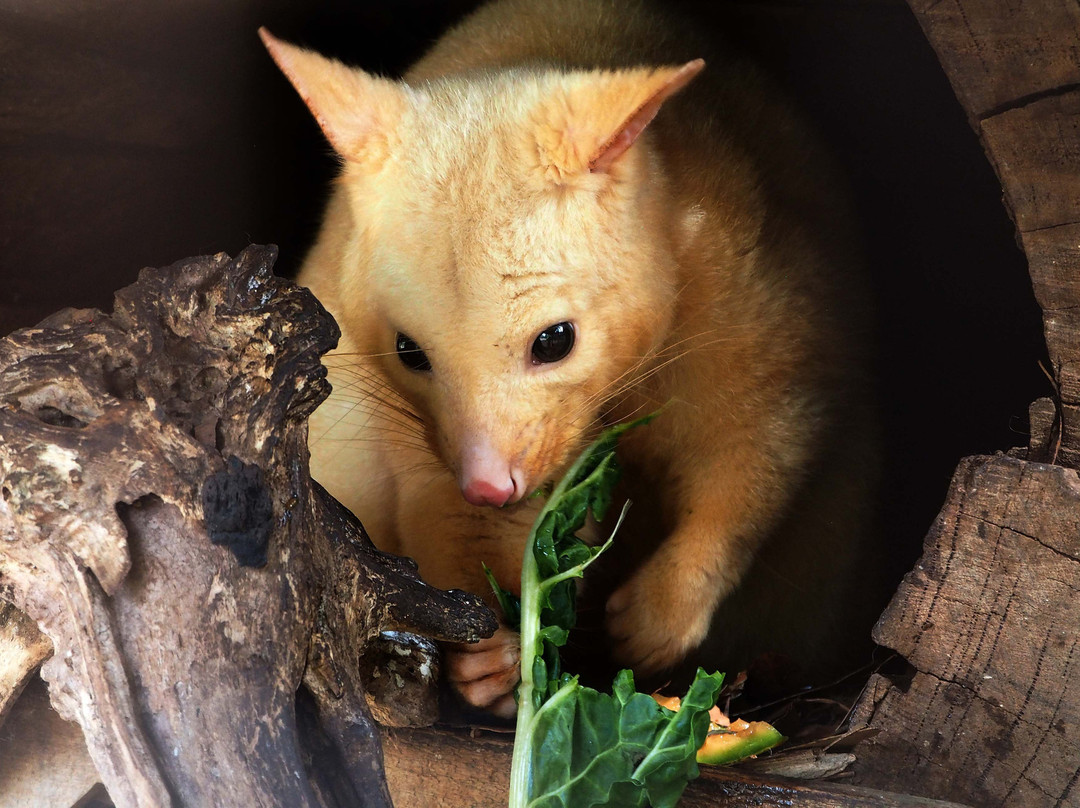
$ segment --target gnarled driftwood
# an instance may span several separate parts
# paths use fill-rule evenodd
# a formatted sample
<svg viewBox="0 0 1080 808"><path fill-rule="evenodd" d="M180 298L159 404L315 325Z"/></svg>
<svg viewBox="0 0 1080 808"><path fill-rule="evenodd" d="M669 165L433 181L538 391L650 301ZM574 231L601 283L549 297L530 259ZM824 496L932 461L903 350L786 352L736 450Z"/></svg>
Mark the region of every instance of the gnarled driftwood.
<svg viewBox="0 0 1080 808"><path fill-rule="evenodd" d="M389 806L380 747L360 679L359 663L377 667L386 642L420 656L428 681L383 689L381 713L387 720L430 721L432 648L406 637L403 645L382 632L406 631L451 641L473 641L494 631L494 617L474 596L432 589L420 581L411 562L377 553L355 520L309 479L306 418L329 391L319 356L336 343L337 327L308 292L271 275L274 248L249 247L235 260L221 254L142 273L137 283L117 293L114 313L67 310L0 342L0 596L37 623L47 642L19 619L7 620L13 663L0 666L0 710L13 699L42 655L53 652L41 668L55 710L80 725L93 763L117 806L182 805Z"/></svg>

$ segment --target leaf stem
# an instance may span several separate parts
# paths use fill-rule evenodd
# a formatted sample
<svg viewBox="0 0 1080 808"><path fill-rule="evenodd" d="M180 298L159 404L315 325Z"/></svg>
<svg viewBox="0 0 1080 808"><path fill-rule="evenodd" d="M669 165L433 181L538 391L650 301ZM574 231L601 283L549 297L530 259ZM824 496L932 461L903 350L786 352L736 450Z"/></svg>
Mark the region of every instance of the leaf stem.
<svg viewBox="0 0 1080 808"><path fill-rule="evenodd" d="M541 593L546 592L563 581L572 578L578 578L583 577L584 570L595 561L598 556L609 548L612 542L610 537L605 543L592 553L588 559L564 571L545 579L540 583ZM628 507L629 502L625 503ZM625 514L625 506L623 512Z"/></svg>
<svg viewBox="0 0 1080 808"><path fill-rule="evenodd" d="M626 501L608 539L589 559L561 573L543 580L540 579L534 551L535 527L531 534L523 557L521 594L521 682L519 686L515 736L516 740L530 738L536 713L533 696L535 686L533 664L540 651L537 644L541 629L540 613L542 593L560 581L573 577L580 577L585 569L610 546L631 504ZM515 741L512 758L509 808L524 808L528 805L531 744ZM535 522L540 525L544 512ZM555 501L553 496L548 503Z"/></svg>
<svg viewBox="0 0 1080 808"><path fill-rule="evenodd" d="M584 568L609 546L625 515L629 503L625 504L609 540L587 560L546 580L541 580L536 555L536 540L538 527L543 524L548 513L557 508L564 496L578 486L586 488L594 485L601 468L610 468L614 460L614 448L618 437L628 429L652 419L652 415L638 420L608 429L581 454L554 488L534 523L525 546L522 563L520 614L521 657L521 680L518 690L515 740L511 765L509 808L527 808L532 782L531 755L537 710L534 695L536 689L535 674L536 659L540 656L541 614L544 593L557 582L581 575Z"/></svg>
<svg viewBox="0 0 1080 808"><path fill-rule="evenodd" d="M530 779L530 744L523 740L531 737L531 726L535 712L533 693L534 689L534 662L537 655L537 643L540 631L540 580L534 551L535 525L530 534L523 557L521 585L521 682L518 688L518 700L515 733L515 742L512 756L509 801L509 808L526 808L528 803Z"/></svg>

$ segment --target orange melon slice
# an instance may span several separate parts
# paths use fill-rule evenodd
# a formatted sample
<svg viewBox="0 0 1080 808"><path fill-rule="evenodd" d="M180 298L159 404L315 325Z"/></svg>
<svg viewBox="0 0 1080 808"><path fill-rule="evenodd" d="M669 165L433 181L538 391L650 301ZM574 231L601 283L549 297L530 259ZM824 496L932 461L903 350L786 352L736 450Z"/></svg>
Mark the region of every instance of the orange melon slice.
<svg viewBox="0 0 1080 808"><path fill-rule="evenodd" d="M710 727L705 741L696 754L696 762L715 765L729 764L760 753L776 746L785 739L776 729L766 722L748 722L741 720L730 721L716 706L710 710ZM682 702L678 697L663 696L655 693L651 695L661 707L677 712Z"/></svg>

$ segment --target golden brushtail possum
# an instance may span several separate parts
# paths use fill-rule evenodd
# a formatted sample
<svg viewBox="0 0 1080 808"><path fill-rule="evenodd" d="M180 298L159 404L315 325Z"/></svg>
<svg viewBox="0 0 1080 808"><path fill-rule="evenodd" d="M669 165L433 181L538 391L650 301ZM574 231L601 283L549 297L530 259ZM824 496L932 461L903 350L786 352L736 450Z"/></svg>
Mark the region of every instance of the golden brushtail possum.
<svg viewBox="0 0 1080 808"><path fill-rule="evenodd" d="M273 57L312 112L343 164L320 236L299 275L339 321L343 336L332 374L336 390L312 426L313 474L359 516L382 549L414 557L428 582L490 595L480 564L489 564L502 586L517 591L523 543L539 504L527 495L558 477L601 426L664 408L660 416L622 441L625 491L635 502L614 550L623 576L606 602L605 628L615 657L641 674L665 671L688 657L730 669L762 651L781 651L814 671L836 657L831 640L853 615L852 583L866 574L856 548L873 471L871 428L860 394L863 308L835 183L810 137L755 71L635 3L602 0L506 0L483 7L451 31L398 82L380 78L261 34ZM502 629L491 641L451 651L449 674L469 702L511 714L517 671L516 634Z"/></svg>

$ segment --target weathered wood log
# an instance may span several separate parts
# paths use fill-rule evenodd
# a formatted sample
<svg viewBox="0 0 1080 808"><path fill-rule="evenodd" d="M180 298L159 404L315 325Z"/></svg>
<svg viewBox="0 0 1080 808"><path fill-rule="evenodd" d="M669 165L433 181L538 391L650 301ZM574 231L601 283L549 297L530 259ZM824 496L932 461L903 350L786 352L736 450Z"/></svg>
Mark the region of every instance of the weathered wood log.
<svg viewBox="0 0 1080 808"><path fill-rule="evenodd" d="M1080 804L1080 549L1080 476L1072 470L1000 456L966 459L957 470L947 502L930 533L923 558L905 580L875 630L875 639L906 657L916 670L910 681L898 685L879 675L872 680L854 712L853 721L883 730L860 746L855 769L858 783L947 799L968 800L979 806L1055 806Z"/></svg>
<svg viewBox="0 0 1080 808"><path fill-rule="evenodd" d="M305 419L329 391L319 357L337 341L336 327L309 292L271 275L275 249L250 247L234 261L222 254L141 273L139 282L117 293L114 312L66 311L0 342L0 593L36 623L55 651L41 669L56 711L80 725L94 765L117 806L179 805L389 806L378 736L365 700L358 665L383 631L414 631L436 639L468 642L495 631L494 617L476 597L426 587L410 562L376 552L356 520L310 481ZM401 677L386 714L420 720L431 681L412 687Z"/></svg>
<svg viewBox="0 0 1080 808"><path fill-rule="evenodd" d="M1057 390L1058 417L1050 461L1073 467L1080 466L1080 263L1080 223L1080 89L1072 89L1062 94L1032 100L981 122L981 132L989 156L1002 181L1007 206L1013 215L1028 261L1036 297L1043 311L1044 330ZM1074 48L1080 48L1080 19L1072 30Z"/></svg>
<svg viewBox="0 0 1080 808"><path fill-rule="evenodd" d="M64 808L82 805L82 799L99 787L100 778L89 757L83 735L78 725L63 719L51 707L46 687L39 677L28 682L24 691L13 705L11 713L0 731L8 742L0 742L0 808Z"/></svg>
<svg viewBox="0 0 1080 808"><path fill-rule="evenodd" d="M973 121L983 120L1027 100L1059 92L1080 82L1080 64L1075 47L1080 25L1080 12L1075 5L1061 0L1027 0L1023 4L998 0L907 0L947 73L959 100Z"/></svg>
<svg viewBox="0 0 1080 808"><path fill-rule="evenodd" d="M1080 216L1080 14L1074 4L1053 0L1016 4L990 0L909 0L1001 181L1006 204L1028 258L1035 294L1042 309L1056 397L1037 401L1030 407L1031 444L1011 457L968 458L959 465L946 504L927 537L923 559L907 577L874 632L878 641L899 651L915 668L910 682L874 677L852 718L883 730L863 746L854 768L856 782L948 798L970 799L980 805L1079 805L1080 671L1074 664L1078 641L1080 570L1080 480L1072 469L1080 465L1080 252L1077 248Z"/></svg>
<svg viewBox="0 0 1080 808"><path fill-rule="evenodd" d="M984 0L908 0L935 51L1002 184L1005 203L1017 227L1019 240L1027 256L1035 294L1043 312L1047 346L1058 389L1057 435L1050 441L1054 456L1045 459L1074 467L1080 466L1080 249L1080 127L1080 8L1065 0L1028 0L1024 3Z"/></svg>
<svg viewBox="0 0 1080 808"><path fill-rule="evenodd" d="M42 662L52 654L52 646L47 637L39 632L31 620L9 603L0 600L0 725L30 679Z"/></svg>
<svg viewBox="0 0 1080 808"><path fill-rule="evenodd" d="M446 806L467 805L473 808L502 808L507 805L512 737L487 732L469 734L448 729L389 729L384 736L388 781L396 803L411 808L442 808ZM963 808L956 804L828 782L808 782L775 777L762 777L723 767L702 767L702 776L688 785L679 805L689 808L745 808L749 806L799 806L803 808Z"/></svg>

